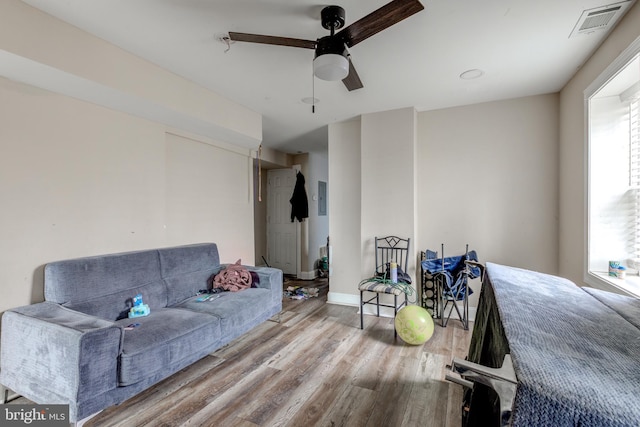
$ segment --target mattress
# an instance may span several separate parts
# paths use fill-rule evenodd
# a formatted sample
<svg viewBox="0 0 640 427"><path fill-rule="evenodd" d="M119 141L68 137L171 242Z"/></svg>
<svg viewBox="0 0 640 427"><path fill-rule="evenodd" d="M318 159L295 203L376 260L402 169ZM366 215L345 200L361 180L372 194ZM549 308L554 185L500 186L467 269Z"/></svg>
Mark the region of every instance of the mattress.
<svg viewBox="0 0 640 427"><path fill-rule="evenodd" d="M495 367L499 366L505 354L510 353L518 382L511 422L512 426L547 426L551 427L572 426L640 426L640 305L636 299L593 289L584 289L565 279L537 272L487 263L486 277L481 294L468 359L473 362ZM499 425L496 416L496 396L485 388L476 386L464 399L471 409L465 421L468 426Z"/></svg>

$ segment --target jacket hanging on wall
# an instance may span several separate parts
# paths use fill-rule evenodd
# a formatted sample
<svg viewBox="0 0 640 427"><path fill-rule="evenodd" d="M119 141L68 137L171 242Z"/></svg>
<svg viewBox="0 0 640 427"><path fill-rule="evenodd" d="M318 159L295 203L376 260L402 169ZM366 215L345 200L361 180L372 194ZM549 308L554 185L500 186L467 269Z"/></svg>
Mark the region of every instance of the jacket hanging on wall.
<svg viewBox="0 0 640 427"><path fill-rule="evenodd" d="M305 187L305 179L301 172L297 172L296 179L296 183L294 189L293 194L290 200L292 206L291 215L291 222L294 222L294 219L298 219L299 222L303 222L304 218L308 218L308 201L306 192Z"/></svg>

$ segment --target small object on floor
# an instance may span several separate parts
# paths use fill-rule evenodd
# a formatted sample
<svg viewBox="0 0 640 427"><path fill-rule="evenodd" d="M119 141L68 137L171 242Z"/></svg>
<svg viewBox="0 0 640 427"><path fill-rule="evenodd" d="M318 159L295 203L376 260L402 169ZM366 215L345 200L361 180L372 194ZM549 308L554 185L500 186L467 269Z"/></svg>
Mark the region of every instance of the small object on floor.
<svg viewBox="0 0 640 427"><path fill-rule="evenodd" d="M407 344L416 345L422 344L429 340L433 334L434 330L434 325L433 318L426 309L416 305L410 305L402 308L397 314L395 318L395 327L398 334Z"/></svg>
<svg viewBox="0 0 640 427"><path fill-rule="evenodd" d="M130 324L126 327L123 329L128 330L132 330L136 327L140 326L140 323L133 323L131 324Z"/></svg>
<svg viewBox="0 0 640 427"><path fill-rule="evenodd" d="M298 286L288 286L283 293L285 298L296 299L307 299L313 297L317 297L319 293L319 288L306 288Z"/></svg>

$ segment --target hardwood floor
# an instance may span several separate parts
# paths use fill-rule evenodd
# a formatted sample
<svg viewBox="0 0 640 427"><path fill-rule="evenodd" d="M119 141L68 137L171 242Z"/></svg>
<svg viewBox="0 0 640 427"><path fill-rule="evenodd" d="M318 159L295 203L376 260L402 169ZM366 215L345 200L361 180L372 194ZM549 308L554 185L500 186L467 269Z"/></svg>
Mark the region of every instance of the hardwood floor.
<svg viewBox="0 0 640 427"><path fill-rule="evenodd" d="M85 423L85 427L126 426L315 426L459 426L462 387L444 381L445 366L453 356L465 357L471 333L463 330L459 322L451 320L445 329L437 325L433 337L423 346L405 345L400 338L394 340L392 319L365 316L365 330L359 330L358 308L325 304L327 287L320 280L320 297L304 300L285 299L280 324L270 320L228 345L119 406L107 409Z"/></svg>

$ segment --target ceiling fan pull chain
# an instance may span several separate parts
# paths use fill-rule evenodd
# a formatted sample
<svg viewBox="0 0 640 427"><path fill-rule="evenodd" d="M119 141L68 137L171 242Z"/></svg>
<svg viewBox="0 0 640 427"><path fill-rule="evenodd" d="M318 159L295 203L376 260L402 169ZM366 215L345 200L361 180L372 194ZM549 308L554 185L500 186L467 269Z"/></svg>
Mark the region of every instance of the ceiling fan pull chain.
<svg viewBox="0 0 640 427"><path fill-rule="evenodd" d="M262 176L261 170L262 170L261 166L262 148L262 144L260 144L258 150L257 154L258 160L258 201L262 203L262 180L261 176Z"/></svg>
<svg viewBox="0 0 640 427"><path fill-rule="evenodd" d="M315 78L314 71L313 67L311 67L312 75L312 114L315 114L315 100L316 102L315 93Z"/></svg>
<svg viewBox="0 0 640 427"><path fill-rule="evenodd" d="M310 49L315 49L314 72L318 78L329 81L341 80L347 89L351 91L362 88L362 83L346 50L424 9L420 0L393 0L344 28L345 12L343 8L336 5L324 7L321 11L321 26L330 31L330 35L319 38L315 41L275 36L233 32L229 32L230 43L238 41L276 45ZM311 110L315 113L315 102Z"/></svg>

